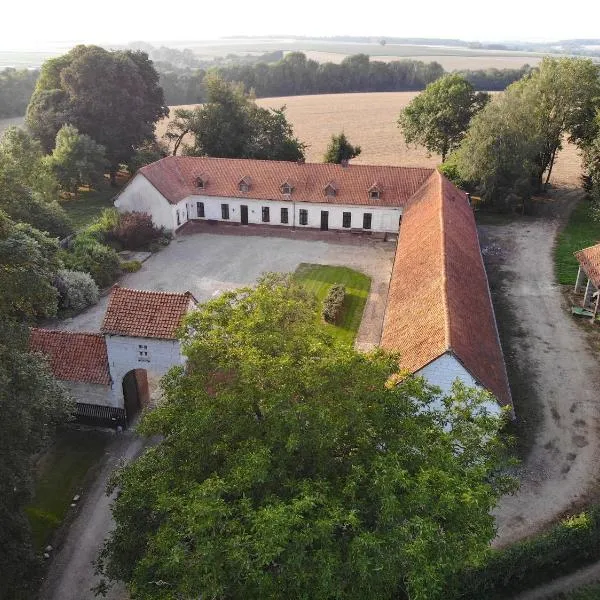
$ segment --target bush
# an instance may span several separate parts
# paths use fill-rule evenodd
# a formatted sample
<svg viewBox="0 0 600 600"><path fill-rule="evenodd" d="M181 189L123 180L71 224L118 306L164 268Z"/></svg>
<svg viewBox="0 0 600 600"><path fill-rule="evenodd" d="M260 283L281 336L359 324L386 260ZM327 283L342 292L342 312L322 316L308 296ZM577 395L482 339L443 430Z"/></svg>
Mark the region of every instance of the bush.
<svg viewBox="0 0 600 600"><path fill-rule="evenodd" d="M136 260L132 260L130 261L125 261L121 262L121 268L123 271L131 273L136 272L140 270L142 266L141 262Z"/></svg>
<svg viewBox="0 0 600 600"><path fill-rule="evenodd" d="M112 230L110 234L111 239L117 241L125 250L137 250L149 247L152 244L159 241L163 235L163 231L155 227L149 214L136 212L120 213L118 226Z"/></svg>
<svg viewBox="0 0 600 600"><path fill-rule="evenodd" d="M337 322L344 302L346 291L344 286L340 284L337 284L331 287L324 301L322 315L325 321L332 324Z"/></svg>
<svg viewBox="0 0 600 600"><path fill-rule="evenodd" d="M511 598L518 593L535 587L569 573L600 559L600 505L593 507L587 511L564 520L547 532L535 537L515 544L499 551L492 551L489 558L481 568L463 573L458 583L455 597L464 600L489 600Z"/></svg>
<svg viewBox="0 0 600 600"><path fill-rule="evenodd" d="M98 287L92 278L88 273L63 269L58 271L55 282L55 286L59 293L59 308L65 310L72 310L78 312L98 302L99 294Z"/></svg>
<svg viewBox="0 0 600 600"><path fill-rule="evenodd" d="M109 287L121 274L120 262L117 253L112 249L102 244L91 234L86 231L76 236L69 249L60 254L65 267L72 270L88 272L100 288Z"/></svg>
<svg viewBox="0 0 600 600"><path fill-rule="evenodd" d="M113 231L118 228L120 220L120 216L116 208L110 208L108 209L104 209L94 222L86 228L86 232L94 236L98 241L105 242L110 240Z"/></svg>

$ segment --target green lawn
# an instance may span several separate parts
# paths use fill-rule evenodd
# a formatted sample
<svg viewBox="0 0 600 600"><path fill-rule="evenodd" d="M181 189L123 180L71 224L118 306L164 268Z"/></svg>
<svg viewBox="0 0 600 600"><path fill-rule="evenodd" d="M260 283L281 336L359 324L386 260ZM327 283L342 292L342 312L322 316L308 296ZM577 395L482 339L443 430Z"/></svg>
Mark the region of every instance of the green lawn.
<svg viewBox="0 0 600 600"><path fill-rule="evenodd" d="M338 340L351 344L353 343L360 324L372 280L367 276L361 273L345 267L325 266L305 263L301 263L297 269L295 275L307 289L316 295L321 304L330 289L334 284L343 284L346 288L346 294L343 311L339 323L335 325L323 324Z"/></svg>
<svg viewBox="0 0 600 600"><path fill-rule="evenodd" d="M571 285L575 283L578 264L572 253L578 250L596 244L600 239L600 223L592 219L590 215L590 203L583 199L574 209L564 230L558 235L555 250L555 262L557 279L560 284Z"/></svg>
<svg viewBox="0 0 600 600"><path fill-rule="evenodd" d="M81 493L86 474L94 467L98 465L108 443L112 437L109 433L97 431L84 431L68 428L59 433L55 443L40 460L35 486L35 497L26 510L32 529L34 544L37 550L41 550L49 541L54 530L60 525L66 514L74 495Z"/></svg>
<svg viewBox="0 0 600 600"><path fill-rule="evenodd" d="M81 229L88 225L105 209L113 206L112 201L120 189L112 187L107 182L97 189L87 191L84 189L80 190L76 198L61 201L62 206L72 221L77 230Z"/></svg>

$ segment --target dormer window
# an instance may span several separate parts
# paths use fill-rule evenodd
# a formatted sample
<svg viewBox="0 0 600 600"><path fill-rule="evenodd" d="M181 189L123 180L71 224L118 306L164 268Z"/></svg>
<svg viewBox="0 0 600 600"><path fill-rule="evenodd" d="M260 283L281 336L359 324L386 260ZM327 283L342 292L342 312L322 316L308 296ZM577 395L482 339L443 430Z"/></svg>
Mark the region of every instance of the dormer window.
<svg viewBox="0 0 600 600"><path fill-rule="evenodd" d="M280 187L281 193L288 196L291 195L293 189L292 185L287 182L284 182Z"/></svg>
<svg viewBox="0 0 600 600"><path fill-rule="evenodd" d="M335 185L332 181L324 188L324 192L325 196L330 197L335 197L337 194L337 189Z"/></svg>
<svg viewBox="0 0 600 600"><path fill-rule="evenodd" d="M373 200L377 200L381 198L381 190L379 186L375 184L370 189L369 187L368 194L370 199Z"/></svg>
<svg viewBox="0 0 600 600"><path fill-rule="evenodd" d="M251 185L251 181L250 177L246 176L240 180L238 184L239 191L245 193L249 192Z"/></svg>
<svg viewBox="0 0 600 600"><path fill-rule="evenodd" d="M195 178L195 186L197 189L204 190L206 186L207 181L206 178L202 177L203 176L199 176Z"/></svg>

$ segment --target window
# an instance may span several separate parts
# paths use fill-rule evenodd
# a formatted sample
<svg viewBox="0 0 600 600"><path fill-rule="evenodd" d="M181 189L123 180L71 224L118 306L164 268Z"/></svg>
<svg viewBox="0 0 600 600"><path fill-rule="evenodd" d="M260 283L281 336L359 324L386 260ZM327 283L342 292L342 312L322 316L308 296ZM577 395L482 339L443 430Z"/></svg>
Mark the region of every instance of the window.
<svg viewBox="0 0 600 600"><path fill-rule="evenodd" d="M270 222L270 211L269 207L262 207L262 222L263 222L267 223Z"/></svg>
<svg viewBox="0 0 600 600"><path fill-rule="evenodd" d="M371 199L379 199L380 197L380 191L376 189L372 189L369 193Z"/></svg>
<svg viewBox="0 0 600 600"><path fill-rule="evenodd" d="M205 216L205 210L204 203L202 202L197 202L197 217L200 218L204 218Z"/></svg>
<svg viewBox="0 0 600 600"><path fill-rule="evenodd" d="M204 189L205 187L205 182L203 178L201 177L197 177L195 181L196 187L199 189Z"/></svg>
<svg viewBox="0 0 600 600"><path fill-rule="evenodd" d="M179 210L177 208L176 213L177 226L181 225L181 219Z"/></svg>
<svg viewBox="0 0 600 600"><path fill-rule="evenodd" d="M138 361L147 362L151 361L150 360L148 350L148 346L145 344L138 344Z"/></svg>
<svg viewBox="0 0 600 600"><path fill-rule="evenodd" d="M249 185L246 183L240 183L239 188L240 191L243 192L248 192L249 190Z"/></svg>
<svg viewBox="0 0 600 600"><path fill-rule="evenodd" d="M285 183L280 186L281 193L285 195L290 195L292 192L292 187L289 183Z"/></svg>
<svg viewBox="0 0 600 600"><path fill-rule="evenodd" d="M250 189L251 185L251 181L250 177L246 176L239 181L238 186L239 190L244 193L247 193Z"/></svg>
<svg viewBox="0 0 600 600"><path fill-rule="evenodd" d="M300 209L299 212L299 224L302 225L307 225L308 223L308 210L304 209Z"/></svg>
<svg viewBox="0 0 600 600"><path fill-rule="evenodd" d="M363 216L363 229L371 229L372 223L372 213L364 213Z"/></svg>
<svg viewBox="0 0 600 600"><path fill-rule="evenodd" d="M328 197L335 197L337 192L336 188L333 184L329 183L325 188L325 195Z"/></svg>
<svg viewBox="0 0 600 600"><path fill-rule="evenodd" d="M281 222L282 224L286 224L289 222L288 209L289 208L281 208Z"/></svg>
<svg viewBox="0 0 600 600"><path fill-rule="evenodd" d="M227 204L221 204L221 208L222 218L223 220L227 220L230 218L229 213L229 205Z"/></svg>
<svg viewBox="0 0 600 600"><path fill-rule="evenodd" d="M343 212L343 220L342 224L343 228L350 228L351 226L351 213L349 212Z"/></svg>

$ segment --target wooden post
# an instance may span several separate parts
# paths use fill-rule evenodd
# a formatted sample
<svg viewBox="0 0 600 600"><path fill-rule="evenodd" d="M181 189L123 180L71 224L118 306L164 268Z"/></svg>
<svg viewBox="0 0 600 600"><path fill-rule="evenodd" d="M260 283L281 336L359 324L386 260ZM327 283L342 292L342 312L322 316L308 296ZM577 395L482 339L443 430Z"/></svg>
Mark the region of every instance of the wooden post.
<svg viewBox="0 0 600 600"><path fill-rule="evenodd" d="M596 316L598 311L600 299L600 292L598 292L596 298L592 319L592 323L595 323L596 319Z"/></svg>
<svg viewBox="0 0 600 600"><path fill-rule="evenodd" d="M587 308L587 306L591 298L591 296L593 292L592 288L594 288L594 287L590 279L588 279L587 284L586 286L582 304L583 308Z"/></svg>
<svg viewBox="0 0 600 600"><path fill-rule="evenodd" d="M584 278L585 280L586 275L580 265L579 267L575 285L574 290L574 294L578 294L583 284Z"/></svg>

